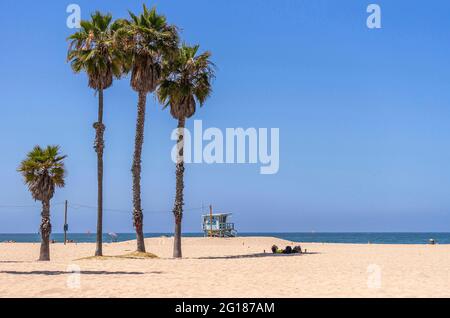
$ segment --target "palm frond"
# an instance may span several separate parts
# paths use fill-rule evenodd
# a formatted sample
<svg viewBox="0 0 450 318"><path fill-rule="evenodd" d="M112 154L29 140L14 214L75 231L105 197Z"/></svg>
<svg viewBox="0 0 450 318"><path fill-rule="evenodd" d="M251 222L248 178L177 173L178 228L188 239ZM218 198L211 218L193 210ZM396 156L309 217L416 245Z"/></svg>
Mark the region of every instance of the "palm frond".
<svg viewBox="0 0 450 318"><path fill-rule="evenodd" d="M170 106L170 111L173 117L177 119L190 118L195 112L197 102L201 107L210 95L212 91L211 82L215 76L214 65L211 61L211 54L209 51L199 54L199 45L189 46L183 43L179 49L175 57L165 62L163 72L164 78L159 86L157 96L159 101L163 106L163 108Z"/></svg>
<svg viewBox="0 0 450 318"><path fill-rule="evenodd" d="M42 148L39 146L35 146L27 155L27 156L21 163L18 170L22 175L32 195L35 200L50 200L53 196L55 187L64 187L65 183L65 173L64 160L66 156L60 154L60 146L47 146L46 148Z"/></svg>
<svg viewBox="0 0 450 318"><path fill-rule="evenodd" d="M161 76L163 60L177 50L179 40L178 29L174 26L167 23L166 17L157 13L156 8L149 9L143 4L143 12L139 15L129 12L130 18L127 22L122 24L122 28L116 32L117 41L126 52L131 56L129 65L131 69L131 85L134 90L138 91L151 92L155 90L159 84Z"/></svg>
<svg viewBox="0 0 450 318"><path fill-rule="evenodd" d="M112 85L114 77L119 78L127 71L127 67L121 62L125 57L124 51L116 41L115 33L122 29L126 23L124 19L112 22L112 14L105 14L97 11L92 14L90 20L81 22L81 29L67 38L71 41L69 45L67 58L70 63L73 70L77 73L84 71L87 73L89 80L89 87L96 90L105 89Z"/></svg>

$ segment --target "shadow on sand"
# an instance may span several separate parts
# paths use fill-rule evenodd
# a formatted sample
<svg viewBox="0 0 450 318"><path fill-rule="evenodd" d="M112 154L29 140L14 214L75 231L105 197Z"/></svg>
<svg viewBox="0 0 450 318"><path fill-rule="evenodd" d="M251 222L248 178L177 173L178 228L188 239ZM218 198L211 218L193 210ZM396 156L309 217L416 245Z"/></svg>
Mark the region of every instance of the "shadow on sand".
<svg viewBox="0 0 450 318"><path fill-rule="evenodd" d="M18 263L16 264L21 263L32 263L32 261L0 261L0 264L13 264Z"/></svg>
<svg viewBox="0 0 450 318"><path fill-rule="evenodd" d="M244 255L221 256L202 257L194 258L192 259L242 259L253 258L274 257L300 257L306 255L308 255L321 254L317 252L306 252L308 253L296 254L282 254L264 253L260 253Z"/></svg>
<svg viewBox="0 0 450 318"><path fill-rule="evenodd" d="M63 275L72 274L78 272L62 271L0 271L0 274L24 275L48 275L46 276ZM80 271L80 274L93 275L133 275L156 274L161 274L164 273L159 271L147 272L148 273L142 272L136 272L116 271Z"/></svg>

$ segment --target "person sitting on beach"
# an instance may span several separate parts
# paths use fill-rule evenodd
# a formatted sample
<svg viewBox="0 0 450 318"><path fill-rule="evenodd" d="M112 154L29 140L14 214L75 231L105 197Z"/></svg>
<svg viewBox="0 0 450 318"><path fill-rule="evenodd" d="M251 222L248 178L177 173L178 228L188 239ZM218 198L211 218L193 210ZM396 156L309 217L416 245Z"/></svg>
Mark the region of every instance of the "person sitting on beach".
<svg viewBox="0 0 450 318"><path fill-rule="evenodd" d="M293 248L290 246L285 246L287 247L283 250L284 249L277 249L279 248L275 245L273 245L271 249L273 254L302 254L302 250L300 246L296 246Z"/></svg>

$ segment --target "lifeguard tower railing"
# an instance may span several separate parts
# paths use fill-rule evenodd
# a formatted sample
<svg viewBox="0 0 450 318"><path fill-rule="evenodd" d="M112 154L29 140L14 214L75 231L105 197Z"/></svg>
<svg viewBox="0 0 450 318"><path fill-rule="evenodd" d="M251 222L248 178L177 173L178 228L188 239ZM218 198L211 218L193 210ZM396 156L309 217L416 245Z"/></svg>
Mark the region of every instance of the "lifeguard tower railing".
<svg viewBox="0 0 450 318"><path fill-rule="evenodd" d="M211 214L202 216L202 229L205 235L205 236L224 237L232 237L236 236L236 232L234 223L228 222L227 223L227 219L232 215L229 213L225 214Z"/></svg>
<svg viewBox="0 0 450 318"><path fill-rule="evenodd" d="M213 224L212 229L215 230L235 230L235 226L234 223L219 223L219 227L216 226L213 221ZM210 230L211 230L211 226L209 222L210 221L203 223L203 231Z"/></svg>

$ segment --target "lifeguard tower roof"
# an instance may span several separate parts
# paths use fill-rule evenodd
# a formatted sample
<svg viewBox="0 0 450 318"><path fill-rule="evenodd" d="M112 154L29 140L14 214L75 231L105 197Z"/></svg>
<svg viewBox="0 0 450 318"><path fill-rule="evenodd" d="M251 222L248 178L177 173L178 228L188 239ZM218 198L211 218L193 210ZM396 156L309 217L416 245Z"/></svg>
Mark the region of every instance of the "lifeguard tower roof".
<svg viewBox="0 0 450 318"><path fill-rule="evenodd" d="M203 217L207 217L214 216L212 217L217 216L215 217L220 216L230 216L233 214L231 213L214 213L212 214L206 214L201 216Z"/></svg>

